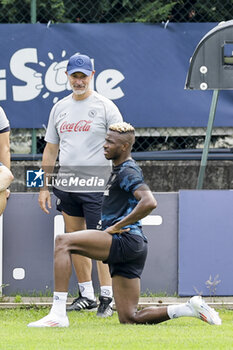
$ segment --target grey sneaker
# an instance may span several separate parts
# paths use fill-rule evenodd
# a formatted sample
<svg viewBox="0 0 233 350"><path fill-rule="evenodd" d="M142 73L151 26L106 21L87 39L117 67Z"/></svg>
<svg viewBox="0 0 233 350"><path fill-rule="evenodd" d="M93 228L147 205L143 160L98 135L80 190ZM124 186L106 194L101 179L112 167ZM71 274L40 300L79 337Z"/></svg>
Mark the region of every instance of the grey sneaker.
<svg viewBox="0 0 233 350"><path fill-rule="evenodd" d="M96 300L91 300L85 297L79 296L78 298L74 299L71 305L67 306L66 311L76 311L87 310L96 311L97 307L97 303Z"/></svg>
<svg viewBox="0 0 233 350"><path fill-rule="evenodd" d="M99 299L100 303L98 307L97 314L98 317L100 317L104 318L109 317L113 315L113 311L111 306L112 298L110 297L100 296Z"/></svg>

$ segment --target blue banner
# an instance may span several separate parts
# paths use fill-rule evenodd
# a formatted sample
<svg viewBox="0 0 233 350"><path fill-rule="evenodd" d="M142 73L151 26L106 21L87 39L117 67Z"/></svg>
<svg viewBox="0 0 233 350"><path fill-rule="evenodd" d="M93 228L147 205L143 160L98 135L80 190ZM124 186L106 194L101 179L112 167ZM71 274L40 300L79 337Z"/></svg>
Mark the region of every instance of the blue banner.
<svg viewBox="0 0 233 350"><path fill-rule="evenodd" d="M214 27L215 23L169 23L166 27L162 24L116 24L55 24L48 26L44 24L0 24L0 104L4 109L13 128L41 128L47 125L49 113L54 103L71 92L65 73L68 57L77 52L88 54L93 60L96 71L92 86L96 91L113 100L119 108L125 120L137 127L206 127L211 103L212 91L194 91L184 90L185 81L189 66L189 61L198 43L205 34ZM233 126L233 110L232 105L233 97L231 91L221 91L217 112L215 126Z"/></svg>

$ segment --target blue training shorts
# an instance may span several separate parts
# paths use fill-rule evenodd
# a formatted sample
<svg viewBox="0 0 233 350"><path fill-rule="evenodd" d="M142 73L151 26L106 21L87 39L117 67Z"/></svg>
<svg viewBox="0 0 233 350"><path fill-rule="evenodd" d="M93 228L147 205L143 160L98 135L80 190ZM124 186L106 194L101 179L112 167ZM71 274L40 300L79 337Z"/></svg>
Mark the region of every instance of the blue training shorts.
<svg viewBox="0 0 233 350"><path fill-rule="evenodd" d="M97 225L101 218L101 208L103 197L103 192L82 192L84 193L67 192L56 189L58 188L53 188L54 193L58 199L56 205L58 211L62 212L62 211L71 216L80 217L85 217L87 229L96 229Z"/></svg>
<svg viewBox="0 0 233 350"><path fill-rule="evenodd" d="M112 238L112 243L109 256L105 262L103 263L107 263L109 266L111 277L115 275L119 275L130 279L135 278L140 278L144 267L147 255L147 243L146 239L138 235L129 233L123 233L121 234L114 234Z"/></svg>

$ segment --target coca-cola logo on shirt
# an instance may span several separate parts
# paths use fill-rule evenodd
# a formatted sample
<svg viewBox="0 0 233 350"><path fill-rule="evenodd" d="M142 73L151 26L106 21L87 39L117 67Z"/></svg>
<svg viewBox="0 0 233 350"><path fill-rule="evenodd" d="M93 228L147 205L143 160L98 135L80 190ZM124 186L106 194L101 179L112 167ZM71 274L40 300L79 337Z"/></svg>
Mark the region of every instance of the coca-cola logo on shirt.
<svg viewBox="0 0 233 350"><path fill-rule="evenodd" d="M66 121L63 122L60 127L60 133L69 132L82 132L89 131L91 127L92 121L91 119L90 121L84 120L80 120L79 122L75 123L69 123Z"/></svg>

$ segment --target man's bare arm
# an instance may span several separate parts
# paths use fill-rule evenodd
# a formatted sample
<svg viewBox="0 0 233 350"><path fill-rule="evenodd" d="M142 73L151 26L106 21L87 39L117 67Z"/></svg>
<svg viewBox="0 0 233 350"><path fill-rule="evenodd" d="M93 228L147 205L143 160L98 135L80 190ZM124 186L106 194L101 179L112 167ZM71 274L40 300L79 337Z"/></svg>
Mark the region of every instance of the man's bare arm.
<svg viewBox="0 0 233 350"><path fill-rule="evenodd" d="M0 133L0 162L4 164L4 165L10 169L10 142L9 138L10 132L8 131L6 132Z"/></svg>
<svg viewBox="0 0 233 350"><path fill-rule="evenodd" d="M130 229L126 229L122 230L122 228L126 226L134 223L150 214L151 211L156 208L157 204L157 203L152 193L148 187L147 185L141 185L134 193L135 198L139 201L135 208L133 209L131 213L118 222L112 226L106 229L106 231L112 234L115 233L119 233L124 232L129 230Z"/></svg>
<svg viewBox="0 0 233 350"><path fill-rule="evenodd" d="M45 180L45 184L43 188L40 191L39 197L38 201L41 208L45 213L49 214L49 210L47 209L51 209L51 197L49 191L47 187L47 181L49 181L49 176L53 171L56 161L58 154L59 149L59 145L57 144L47 143L43 153L42 164L42 168L45 172L44 176Z"/></svg>

